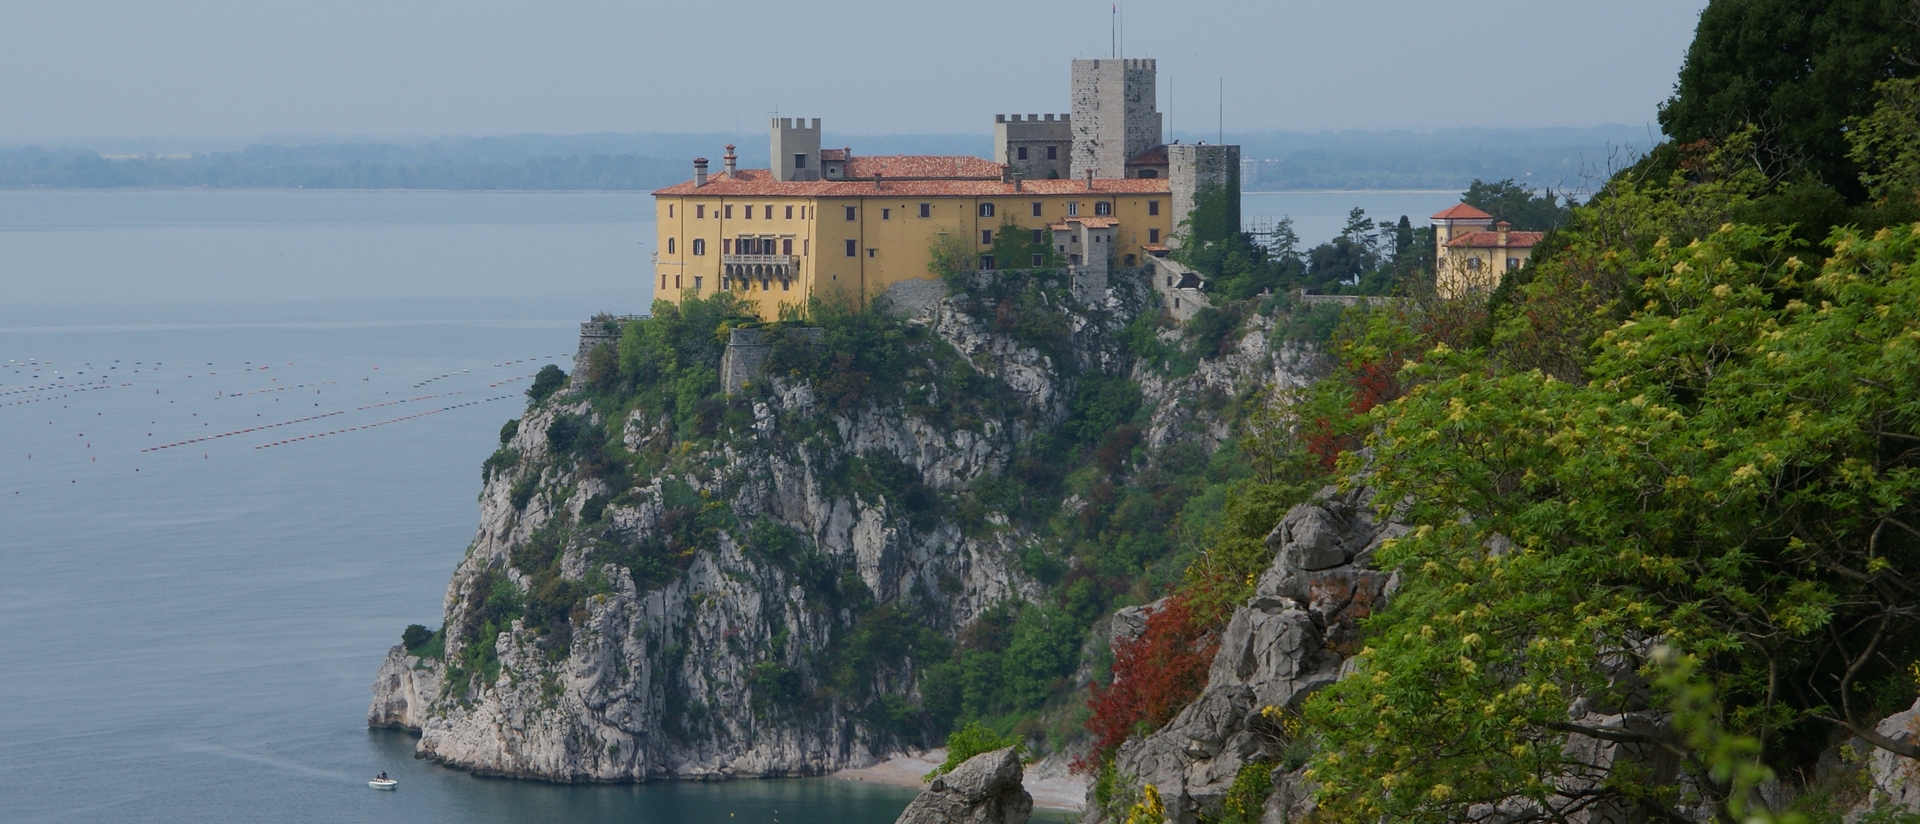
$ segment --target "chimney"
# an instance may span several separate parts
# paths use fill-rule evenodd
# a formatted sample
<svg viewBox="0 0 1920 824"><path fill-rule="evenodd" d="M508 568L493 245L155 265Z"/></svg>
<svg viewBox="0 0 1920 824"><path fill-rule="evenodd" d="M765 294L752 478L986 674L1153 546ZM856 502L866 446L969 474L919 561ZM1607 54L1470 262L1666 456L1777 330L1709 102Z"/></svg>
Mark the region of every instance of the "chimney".
<svg viewBox="0 0 1920 824"><path fill-rule="evenodd" d="M1504 247L1508 245L1508 241L1511 225L1508 221L1502 220L1495 224L1498 245Z"/></svg>
<svg viewBox="0 0 1920 824"><path fill-rule="evenodd" d="M1012 182L1014 174L1013 167L1010 164L1006 165L1002 165L1002 170L1001 181L1003 184Z"/></svg>
<svg viewBox="0 0 1920 824"><path fill-rule="evenodd" d="M1094 177L1094 171L1091 167L1086 170L1086 190L1090 192L1094 189L1093 183Z"/></svg>
<svg viewBox="0 0 1920 824"><path fill-rule="evenodd" d="M874 174L874 179L876 191L882 190L884 173L876 170Z"/></svg>
<svg viewBox="0 0 1920 824"><path fill-rule="evenodd" d="M1023 176L1021 172L1015 171L1012 175L1012 181L1015 192L1018 192L1022 191Z"/></svg>
<svg viewBox="0 0 1920 824"><path fill-rule="evenodd" d="M694 183L696 187L703 187L707 182L709 161L703 157L698 157L693 160L694 174Z"/></svg>
<svg viewBox="0 0 1920 824"><path fill-rule="evenodd" d="M732 144L726 144L726 153L723 157L725 170L729 178L734 178L736 171L736 163L735 146Z"/></svg>

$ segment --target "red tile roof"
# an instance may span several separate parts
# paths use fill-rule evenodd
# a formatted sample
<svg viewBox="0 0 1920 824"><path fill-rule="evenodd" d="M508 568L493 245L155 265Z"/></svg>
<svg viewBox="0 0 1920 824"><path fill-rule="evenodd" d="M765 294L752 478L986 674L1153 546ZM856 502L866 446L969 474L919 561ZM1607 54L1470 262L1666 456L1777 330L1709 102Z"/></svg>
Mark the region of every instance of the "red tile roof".
<svg viewBox="0 0 1920 824"><path fill-rule="evenodd" d="M1087 180L1024 180L1017 191L1014 184L1001 182L997 174L990 179L895 179L890 170L879 185L874 180L814 181L776 181L766 169L741 169L731 174L723 173L710 176L705 186L696 187L691 180L654 191L654 196L676 196L751 197L770 196L827 198L888 196L907 197L1019 197L1024 195L1113 194L1170 194L1170 180L1160 178L1095 179L1089 192Z"/></svg>
<svg viewBox="0 0 1920 824"><path fill-rule="evenodd" d="M1163 144L1147 150L1127 161L1125 165L1132 166L1163 166L1169 164L1166 146Z"/></svg>
<svg viewBox="0 0 1920 824"><path fill-rule="evenodd" d="M1499 233L1492 231L1479 231L1465 234L1448 241L1445 246L1451 248L1498 248L1502 246L1499 242ZM1544 235L1544 232L1510 231L1504 248L1529 248L1537 244Z"/></svg>
<svg viewBox="0 0 1920 824"><path fill-rule="evenodd" d="M896 155L892 156L859 156L848 159L845 174L847 178L870 179L879 174L888 180L911 179L1000 179L1002 172L1001 164L975 157L963 156Z"/></svg>
<svg viewBox="0 0 1920 824"><path fill-rule="evenodd" d="M1470 219L1491 219L1492 215L1464 203L1460 203L1432 216L1431 220Z"/></svg>
<svg viewBox="0 0 1920 824"><path fill-rule="evenodd" d="M845 161L851 149L821 149L820 156L822 161Z"/></svg>

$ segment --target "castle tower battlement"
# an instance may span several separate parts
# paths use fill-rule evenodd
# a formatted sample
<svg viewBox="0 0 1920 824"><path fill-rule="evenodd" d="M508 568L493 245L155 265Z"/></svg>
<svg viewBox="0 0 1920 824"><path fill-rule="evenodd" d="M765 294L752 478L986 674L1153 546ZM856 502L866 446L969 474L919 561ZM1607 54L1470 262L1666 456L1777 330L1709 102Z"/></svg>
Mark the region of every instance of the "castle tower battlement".
<svg viewBox="0 0 1920 824"><path fill-rule="evenodd" d="M1027 114L995 115L994 133L995 161L1008 167L1026 179L1055 179L1067 177L1073 141L1070 114Z"/></svg>
<svg viewBox="0 0 1920 824"><path fill-rule="evenodd" d="M1157 62L1152 59L1076 59L1072 61L1071 101L1073 142L1069 177L1083 180L1089 172L1096 178L1126 178L1126 161L1163 143L1161 117L1157 109Z"/></svg>
<svg viewBox="0 0 1920 824"><path fill-rule="evenodd" d="M771 158L770 168L778 181L808 181L820 179L821 167L820 161L821 129L819 117L808 122L805 118L772 118L770 132Z"/></svg>

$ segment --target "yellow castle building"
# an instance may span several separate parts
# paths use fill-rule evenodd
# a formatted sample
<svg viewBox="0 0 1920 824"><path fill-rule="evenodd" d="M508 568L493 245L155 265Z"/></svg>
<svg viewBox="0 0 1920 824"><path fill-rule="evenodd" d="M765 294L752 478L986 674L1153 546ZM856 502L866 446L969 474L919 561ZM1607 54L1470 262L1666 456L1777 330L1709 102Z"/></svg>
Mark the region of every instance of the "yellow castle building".
<svg viewBox="0 0 1920 824"><path fill-rule="evenodd" d="M1141 266L1146 255L1162 255L1200 187L1237 184L1238 146L1165 146L1155 105L1153 60L1074 60L1074 112L1070 115L998 116L996 158L919 155L860 156L850 148L822 149L819 119L776 118L771 121L769 167L740 169L732 146L727 146L721 171L710 173L706 158L694 159L692 179L654 192L658 233L654 265L655 295L669 301L730 291L748 301L763 318L775 319L783 306L804 307L809 298L835 295L870 299L903 280L933 279L934 247L975 249L970 262L983 269L1024 269L1043 264L1043 260L1005 261L991 257L997 232L1029 232L1028 241L1052 246L1056 258L1076 274L1104 278L1113 268Z"/></svg>

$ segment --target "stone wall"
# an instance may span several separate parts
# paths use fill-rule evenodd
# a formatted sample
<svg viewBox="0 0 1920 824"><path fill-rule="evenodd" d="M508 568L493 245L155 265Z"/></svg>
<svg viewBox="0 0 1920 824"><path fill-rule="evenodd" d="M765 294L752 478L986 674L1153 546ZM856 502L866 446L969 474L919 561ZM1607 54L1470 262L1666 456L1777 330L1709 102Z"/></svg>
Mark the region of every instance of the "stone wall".
<svg viewBox="0 0 1920 824"><path fill-rule="evenodd" d="M723 390L729 394L736 393L748 384L760 380L765 376L766 364L773 348L764 329L738 328L732 330L723 354L721 368L721 379ZM824 329L808 327L796 330L803 340L814 345L824 341Z"/></svg>
<svg viewBox="0 0 1920 824"><path fill-rule="evenodd" d="M1214 187L1227 189L1234 212L1230 223L1239 226L1240 185L1239 181L1240 147L1234 145L1176 144L1167 146L1174 229L1173 235L1179 235L1179 224L1189 217L1201 192Z"/></svg>
<svg viewBox="0 0 1920 824"><path fill-rule="evenodd" d="M1184 323L1200 310L1211 304L1203 291L1203 279L1197 271L1172 259L1148 256L1145 273L1155 293L1160 296L1163 307L1177 322Z"/></svg>
<svg viewBox="0 0 1920 824"><path fill-rule="evenodd" d="M627 322L642 319L641 315L622 315L600 314L589 321L581 323L577 350L574 360L576 370L587 363L587 359L592 350L601 346L617 346Z"/></svg>

